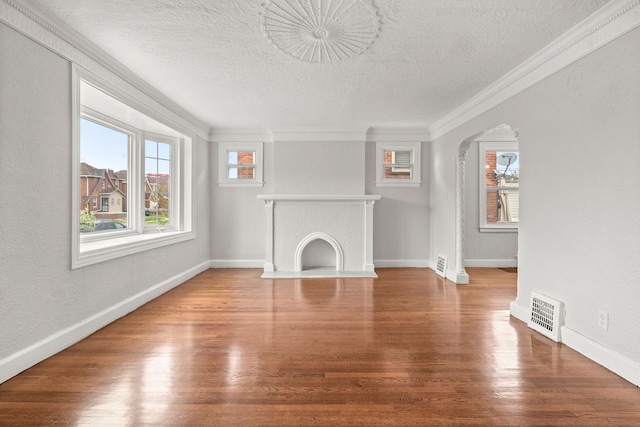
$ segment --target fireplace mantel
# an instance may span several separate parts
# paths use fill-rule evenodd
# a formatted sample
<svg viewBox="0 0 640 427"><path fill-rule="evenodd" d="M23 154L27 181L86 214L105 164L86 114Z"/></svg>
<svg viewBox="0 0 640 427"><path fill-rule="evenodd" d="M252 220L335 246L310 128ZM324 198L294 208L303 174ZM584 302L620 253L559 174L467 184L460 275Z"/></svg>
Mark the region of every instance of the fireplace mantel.
<svg viewBox="0 0 640 427"><path fill-rule="evenodd" d="M373 207L376 201L381 199L381 195L288 195L257 195L258 199L263 201L266 209L266 256L262 278L341 277L376 277L373 261ZM333 247L336 257L335 269L305 269L301 261L302 253L307 245L314 240L324 240Z"/></svg>
<svg viewBox="0 0 640 427"><path fill-rule="evenodd" d="M264 201L285 202L311 202L315 201L324 202L369 202L373 203L376 201L381 199L381 195L258 195L257 198Z"/></svg>

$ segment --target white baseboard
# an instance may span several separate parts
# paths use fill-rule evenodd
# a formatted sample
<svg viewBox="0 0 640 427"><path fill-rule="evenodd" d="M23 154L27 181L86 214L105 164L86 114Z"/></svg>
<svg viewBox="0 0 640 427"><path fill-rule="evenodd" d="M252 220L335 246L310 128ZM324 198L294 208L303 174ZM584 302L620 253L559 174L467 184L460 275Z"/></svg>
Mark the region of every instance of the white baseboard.
<svg viewBox="0 0 640 427"><path fill-rule="evenodd" d="M530 310L528 307L523 307L516 303L518 302L513 300L510 304L510 315L527 324L529 320Z"/></svg>
<svg viewBox="0 0 640 427"><path fill-rule="evenodd" d="M561 335L562 343L577 351L590 359L637 386L640 386L640 363L639 363L611 350L592 340L567 327L563 326L560 331Z"/></svg>
<svg viewBox="0 0 640 427"><path fill-rule="evenodd" d="M376 268L430 268L430 264L428 260L374 260L374 264Z"/></svg>
<svg viewBox="0 0 640 427"><path fill-rule="evenodd" d="M640 363L639 363L611 350L563 325L560 330L561 342L576 351L593 361L603 366L636 386L640 386ZM529 309L518 305L514 300L510 305L510 312L512 316L526 323L528 322L529 314Z"/></svg>
<svg viewBox="0 0 640 427"><path fill-rule="evenodd" d="M241 269L246 268L258 268L263 269L265 265L265 260L210 260L209 263L210 268L237 268ZM374 260L374 264L375 268L431 268L429 261L425 260Z"/></svg>
<svg viewBox="0 0 640 427"><path fill-rule="evenodd" d="M517 258L511 259L465 259L465 267L494 268L508 268L517 267Z"/></svg>
<svg viewBox="0 0 640 427"><path fill-rule="evenodd" d="M209 268L209 262L205 262L145 290L76 324L58 332L20 351L0 360L0 383L1 383L87 337L101 328L131 312Z"/></svg>
<svg viewBox="0 0 640 427"><path fill-rule="evenodd" d="M214 269L221 268L234 268L245 269L258 268L263 269L265 265L265 260L209 260L209 267Z"/></svg>

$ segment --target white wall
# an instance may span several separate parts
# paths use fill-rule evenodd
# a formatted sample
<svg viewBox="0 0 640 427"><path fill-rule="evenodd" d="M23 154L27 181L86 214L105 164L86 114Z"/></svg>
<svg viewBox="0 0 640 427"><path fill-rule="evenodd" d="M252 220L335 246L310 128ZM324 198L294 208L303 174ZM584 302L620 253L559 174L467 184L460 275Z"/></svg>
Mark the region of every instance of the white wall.
<svg viewBox="0 0 640 427"><path fill-rule="evenodd" d="M365 141L276 141L273 161L274 169L275 194L309 195L364 195L365 157Z"/></svg>
<svg viewBox="0 0 640 427"><path fill-rule="evenodd" d="M364 134L362 141L280 141L264 144L264 158L265 186L261 188L218 187L216 183L217 177L217 144L212 144L209 156L212 181L211 212L211 224L212 234L211 247L212 267L247 267L262 268L265 260L265 209L256 196L260 194L369 195L382 195L382 199L374 204L374 262L377 267L427 267L429 259L429 166L430 158L430 143L423 143L421 151L422 184L419 188L375 187L375 142L364 142Z"/></svg>
<svg viewBox="0 0 640 427"><path fill-rule="evenodd" d="M209 216L211 232L210 249L211 267L248 268L262 268L265 261L265 245L266 223L264 203L256 197L261 194L274 194L274 169L273 165L274 151L274 143L263 143L263 187L218 187L218 164L219 148L217 143L210 143L208 164L210 176L210 197ZM257 140L251 142L263 142Z"/></svg>
<svg viewBox="0 0 640 427"><path fill-rule="evenodd" d="M455 162L459 145L465 138L499 123L505 123L518 130L521 156L521 181L518 297L512 308L513 313L528 313L530 293L535 290L564 302L567 314L562 340L634 382L640 383L640 311L637 307L640 296L638 281L640 270L640 199L638 187L640 180L640 126L640 82L637 71L640 67L640 30L636 29L487 112L433 141L432 162L432 255L436 247L453 257L455 245ZM599 308L611 314L609 330L598 328L597 321Z"/></svg>
<svg viewBox="0 0 640 427"><path fill-rule="evenodd" d="M71 82L71 62L0 23L0 182L2 186L2 201L0 205L0 357L0 382L80 339L190 277L208 265L208 172L206 163L208 144L199 138L195 141L196 163L195 185L196 201L195 211L197 239L71 271L71 223L69 210L72 205Z"/></svg>
<svg viewBox="0 0 640 427"><path fill-rule="evenodd" d="M375 186L376 174L376 144L372 142L366 145L367 168L366 179L366 194L382 195L382 199L375 203L374 214L374 264L378 267L428 267L430 255L429 251L431 214L429 205L430 183L429 167L430 163L430 143L425 142L421 143L421 176L422 184L418 187L379 187Z"/></svg>

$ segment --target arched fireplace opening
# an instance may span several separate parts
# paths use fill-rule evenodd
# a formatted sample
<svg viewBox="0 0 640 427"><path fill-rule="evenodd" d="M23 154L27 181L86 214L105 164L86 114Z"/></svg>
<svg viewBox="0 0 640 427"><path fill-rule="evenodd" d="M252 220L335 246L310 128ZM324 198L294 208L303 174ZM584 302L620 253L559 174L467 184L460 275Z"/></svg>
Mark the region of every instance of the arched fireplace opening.
<svg viewBox="0 0 640 427"><path fill-rule="evenodd" d="M338 242L332 237L325 233L317 232L304 238L299 244L296 250L295 259L295 271L301 272L302 271L316 269L331 269L339 272L343 271L344 258L342 249Z"/></svg>

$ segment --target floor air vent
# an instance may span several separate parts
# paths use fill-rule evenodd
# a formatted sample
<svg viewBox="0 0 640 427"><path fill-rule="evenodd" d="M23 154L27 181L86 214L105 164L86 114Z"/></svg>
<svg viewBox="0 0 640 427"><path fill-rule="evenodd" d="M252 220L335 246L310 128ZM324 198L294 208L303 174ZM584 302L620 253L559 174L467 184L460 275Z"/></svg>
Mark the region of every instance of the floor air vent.
<svg viewBox="0 0 640 427"><path fill-rule="evenodd" d="M531 300L531 314L528 322L528 326L557 342L560 342L560 334L561 318L563 311L563 303L532 291Z"/></svg>
<svg viewBox="0 0 640 427"><path fill-rule="evenodd" d="M439 254L437 258L436 273L442 277L446 277L446 273L447 259L446 257L440 255Z"/></svg>

